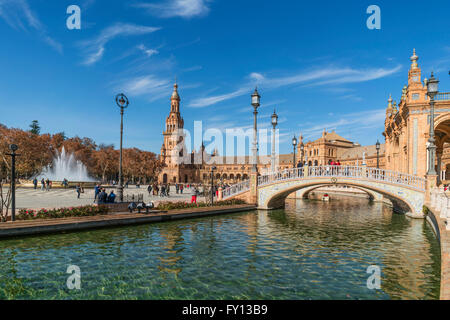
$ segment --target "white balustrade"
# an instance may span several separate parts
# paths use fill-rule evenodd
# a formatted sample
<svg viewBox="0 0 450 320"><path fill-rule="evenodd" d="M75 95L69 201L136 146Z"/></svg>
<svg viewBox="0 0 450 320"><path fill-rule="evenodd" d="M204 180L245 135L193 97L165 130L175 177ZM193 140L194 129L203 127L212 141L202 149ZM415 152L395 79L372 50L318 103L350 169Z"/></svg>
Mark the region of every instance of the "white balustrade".
<svg viewBox="0 0 450 320"><path fill-rule="evenodd" d="M300 168L285 169L283 171L262 175L258 177L258 186L264 185L279 181L303 179L307 177L340 177L360 179L379 181L387 182L405 186L422 191L425 191L425 179L423 178L412 175L400 173L388 170L367 167L351 166L330 166L308 166ZM306 173L305 170L309 170Z"/></svg>

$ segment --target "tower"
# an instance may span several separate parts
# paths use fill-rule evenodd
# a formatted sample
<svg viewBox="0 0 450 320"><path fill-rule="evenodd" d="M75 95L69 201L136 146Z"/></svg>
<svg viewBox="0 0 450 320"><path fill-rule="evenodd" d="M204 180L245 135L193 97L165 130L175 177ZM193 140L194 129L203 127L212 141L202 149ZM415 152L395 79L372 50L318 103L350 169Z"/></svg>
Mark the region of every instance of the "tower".
<svg viewBox="0 0 450 320"><path fill-rule="evenodd" d="M163 169L160 174L159 181L172 183L179 182L181 181L181 169L183 166L183 161L184 157L189 156L184 154L185 150L183 133L184 121L180 113L180 97L178 93L178 86L176 82L170 99L171 104L170 107L170 112L165 122L165 129L163 132L164 141L161 148L161 158Z"/></svg>

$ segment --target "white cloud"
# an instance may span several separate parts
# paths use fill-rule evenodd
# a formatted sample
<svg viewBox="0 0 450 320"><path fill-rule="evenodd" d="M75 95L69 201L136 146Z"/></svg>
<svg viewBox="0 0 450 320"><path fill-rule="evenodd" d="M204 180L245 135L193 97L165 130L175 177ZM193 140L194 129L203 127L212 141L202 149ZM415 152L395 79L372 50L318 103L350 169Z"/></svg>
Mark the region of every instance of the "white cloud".
<svg viewBox="0 0 450 320"><path fill-rule="evenodd" d="M169 79L162 79L157 77L153 75L147 75L138 77L130 78L123 81L118 85L114 86L116 91L122 91L127 94L138 96L147 96L150 101L157 100L163 96L167 96L167 92L170 92L170 87L171 85Z"/></svg>
<svg viewBox="0 0 450 320"><path fill-rule="evenodd" d="M285 86L300 84L305 84L315 86L334 84L342 84L347 83L364 82L381 78L388 76L397 72L401 69L401 66L397 66L390 69L377 68L379 69L363 69L341 68L323 68L308 72L303 72L295 75L275 78L267 78L256 72L250 74L249 78L258 80L260 85L267 89L273 89ZM247 84L241 88L230 93L208 97L199 98L192 101L189 105L191 107L205 107L249 93L253 85Z"/></svg>
<svg viewBox="0 0 450 320"><path fill-rule="evenodd" d="M384 124L385 116L385 109L377 109L345 114L334 115L335 120L321 123L310 126L306 124L298 124L301 128L301 132L304 136L305 139L314 139L321 135L324 128L328 131L335 130L348 137L353 133L360 132L365 132L371 128L378 128Z"/></svg>
<svg viewBox="0 0 450 320"><path fill-rule="evenodd" d="M36 14L32 11L27 1L25 0L0 0L0 16L8 25L16 30L28 31L30 28L37 31L44 42L45 42L53 48L60 53L62 53L62 45L58 42L49 36L47 32L45 27L38 18Z"/></svg>
<svg viewBox="0 0 450 320"><path fill-rule="evenodd" d="M250 88L251 87L246 87L237 90L233 92L227 94L212 96L213 97L199 98L194 100L188 105L191 107L204 107L215 104L219 102L231 99L242 95L249 92Z"/></svg>
<svg viewBox="0 0 450 320"><path fill-rule="evenodd" d="M163 18L180 17L186 18L190 18L198 16L204 16L208 14L210 10L206 3L211 2L207 0L166 0L168 1L157 3L140 3L133 5L136 7L145 8L149 14L158 16Z"/></svg>
<svg viewBox="0 0 450 320"><path fill-rule="evenodd" d="M142 51L147 57L151 57L151 56L159 53L159 51L155 49L148 49L145 45L141 44L139 46L138 44L138 49Z"/></svg>
<svg viewBox="0 0 450 320"><path fill-rule="evenodd" d="M142 35L151 33L161 29L157 27L153 27L130 24L117 23L101 31L101 32L96 38L82 42L81 45L86 51L86 57L83 62L83 64L88 65L94 64L102 58L105 51L105 47L107 43L117 37L122 36Z"/></svg>

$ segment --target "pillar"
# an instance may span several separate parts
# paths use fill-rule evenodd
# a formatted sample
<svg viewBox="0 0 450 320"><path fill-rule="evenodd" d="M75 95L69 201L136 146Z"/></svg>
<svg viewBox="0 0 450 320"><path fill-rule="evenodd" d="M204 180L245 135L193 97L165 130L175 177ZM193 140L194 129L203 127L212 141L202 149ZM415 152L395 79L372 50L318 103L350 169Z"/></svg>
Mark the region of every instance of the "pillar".
<svg viewBox="0 0 450 320"><path fill-rule="evenodd" d="M258 204L257 201L257 189L258 173L252 171L250 174L250 195L249 202L252 204Z"/></svg>
<svg viewBox="0 0 450 320"><path fill-rule="evenodd" d="M425 202L430 202L431 200L431 193L434 187L435 188L436 188L438 183L438 176L436 175L426 175L426 181L425 198Z"/></svg>

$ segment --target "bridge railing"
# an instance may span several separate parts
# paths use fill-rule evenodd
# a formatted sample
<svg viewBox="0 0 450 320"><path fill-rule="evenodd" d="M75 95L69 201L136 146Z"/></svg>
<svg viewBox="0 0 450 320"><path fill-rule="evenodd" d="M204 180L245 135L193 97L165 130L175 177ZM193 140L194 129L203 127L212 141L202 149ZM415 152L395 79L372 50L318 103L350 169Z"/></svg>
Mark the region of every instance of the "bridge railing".
<svg viewBox="0 0 450 320"><path fill-rule="evenodd" d="M393 171L368 167L352 166L336 166L329 165L325 166L310 166L299 168L286 169L278 172L262 175L258 177L258 186L264 185L279 181L301 179L312 177L344 177L387 182L406 186L423 191L425 190L425 179L417 176L395 172Z"/></svg>
<svg viewBox="0 0 450 320"><path fill-rule="evenodd" d="M450 92L441 92L443 93L438 93L435 98L435 100L439 101L443 101L450 100Z"/></svg>
<svg viewBox="0 0 450 320"><path fill-rule="evenodd" d="M247 191L250 190L250 180L246 180L241 182L240 182L229 187L224 189L222 192L222 198L225 199L239 194Z"/></svg>

